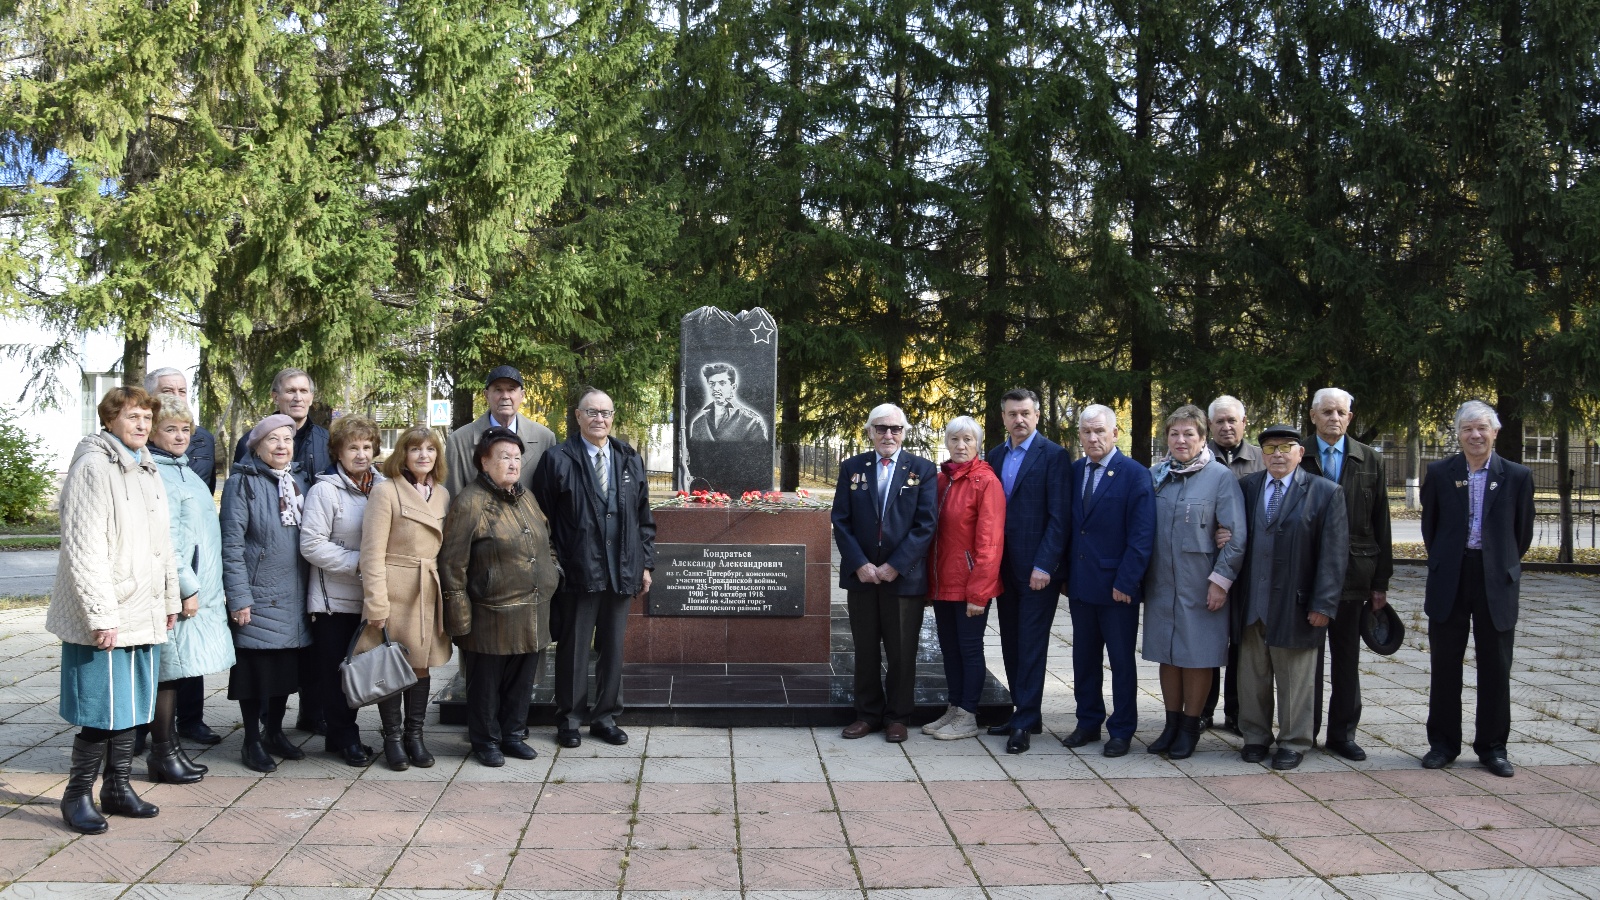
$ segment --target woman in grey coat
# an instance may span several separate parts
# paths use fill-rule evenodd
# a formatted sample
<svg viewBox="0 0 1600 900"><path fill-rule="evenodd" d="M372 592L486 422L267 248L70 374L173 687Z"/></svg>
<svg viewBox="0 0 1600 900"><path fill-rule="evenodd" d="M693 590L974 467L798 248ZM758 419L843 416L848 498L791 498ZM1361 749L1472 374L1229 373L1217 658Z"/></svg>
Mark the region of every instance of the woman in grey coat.
<svg viewBox="0 0 1600 900"><path fill-rule="evenodd" d="M385 479L372 464L380 443L377 425L362 416L346 415L335 420L330 430L329 451L336 464L333 471L319 475L307 494L300 534L300 553L311 564L307 604L318 683L323 689L322 707L326 717L325 749L354 768L369 765L374 749L361 743L355 713L344 697L338 668L363 621L363 587L361 550L363 518L371 490Z"/></svg>
<svg viewBox="0 0 1600 900"><path fill-rule="evenodd" d="M306 609L307 568L298 543L308 478L293 461L295 424L287 415L275 414L260 421L246 438L252 452L235 464L222 493L221 516L224 585L229 616L233 624L237 661L230 674L228 697L239 703L246 734L241 756L247 768L266 773L277 769L271 754L288 759L302 759L305 753L288 739L281 728L289 694L298 691L298 649L311 644Z"/></svg>
<svg viewBox="0 0 1600 900"><path fill-rule="evenodd" d="M1147 750L1180 760L1191 755L1200 738L1200 719L1210 688L1213 668L1225 664L1230 622L1223 605L1243 558L1247 524L1241 491L1230 468L1215 460L1206 444L1208 427L1204 412L1192 405L1184 405L1165 420L1169 455L1152 467L1157 508L1155 546L1144 582L1143 658L1160 664L1160 680L1166 715L1166 728ZM1226 532L1219 547L1219 529Z"/></svg>

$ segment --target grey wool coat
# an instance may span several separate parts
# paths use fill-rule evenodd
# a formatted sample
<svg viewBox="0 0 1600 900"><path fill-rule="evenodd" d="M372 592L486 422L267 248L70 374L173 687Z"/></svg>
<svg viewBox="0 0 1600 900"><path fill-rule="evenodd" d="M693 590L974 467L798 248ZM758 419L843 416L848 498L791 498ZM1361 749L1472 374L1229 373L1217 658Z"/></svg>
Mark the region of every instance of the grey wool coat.
<svg viewBox="0 0 1600 900"><path fill-rule="evenodd" d="M1190 476L1168 477L1156 486L1156 523L1154 548L1144 582L1144 608L1143 656L1145 660L1188 668L1216 667L1226 663L1230 624L1228 604L1213 612L1205 607L1211 576L1218 575L1226 589L1236 579L1243 559L1247 537L1246 514L1241 490L1231 469L1215 460ZM1218 525L1232 531L1231 540L1218 551L1214 537Z"/></svg>
<svg viewBox="0 0 1600 900"><path fill-rule="evenodd" d="M311 644L306 604L308 565L300 553L300 527L281 524L277 476L253 452L235 464L223 490L220 513L222 537L223 580L229 614L248 607L252 612L248 625L234 625L234 641L237 648L256 650L300 648ZM303 495L308 489L308 479L295 462L293 476Z"/></svg>

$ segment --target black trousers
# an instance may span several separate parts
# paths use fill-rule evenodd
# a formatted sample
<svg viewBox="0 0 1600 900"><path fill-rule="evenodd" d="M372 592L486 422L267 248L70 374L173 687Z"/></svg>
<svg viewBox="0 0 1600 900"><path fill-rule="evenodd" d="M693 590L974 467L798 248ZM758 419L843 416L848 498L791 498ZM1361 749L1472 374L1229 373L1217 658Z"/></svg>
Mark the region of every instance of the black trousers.
<svg viewBox="0 0 1600 900"><path fill-rule="evenodd" d="M203 675L174 680L177 686L176 703L177 720L180 728L191 728L203 723L205 691Z"/></svg>
<svg viewBox="0 0 1600 900"><path fill-rule="evenodd" d="M1484 575L1481 553L1468 550L1462 564L1457 596L1448 617L1429 619L1431 677L1427 731L1430 747L1455 758L1460 753L1462 742L1462 701L1464 660L1469 631L1475 640L1477 663L1477 696L1474 749L1479 756L1504 754L1510 730L1510 699L1509 676L1513 659L1514 630L1498 631L1492 622L1484 589Z"/></svg>
<svg viewBox="0 0 1600 900"><path fill-rule="evenodd" d="M854 707L857 718L876 727L888 722L905 724L914 712L914 683L916 656L924 609L923 596L905 597L898 594L898 584L872 585L869 590L852 590L847 593L847 607L855 654L854 681Z"/></svg>
<svg viewBox="0 0 1600 900"><path fill-rule="evenodd" d="M584 723L611 725L622 711L621 682L626 621L630 596L608 592L558 593L552 620L556 627L555 701L559 729L577 730ZM590 703L588 668L591 644L598 655L595 671L595 690Z"/></svg>
<svg viewBox="0 0 1600 900"><path fill-rule="evenodd" d="M323 684L319 674L318 657L313 647L308 646L300 650L298 658L299 696L298 722L315 722L324 718Z"/></svg>
<svg viewBox="0 0 1600 900"><path fill-rule="evenodd" d="M462 666L466 678L468 738L474 748L483 748L525 738L532 694L543 660L543 652L511 655L474 653L462 650L464 664L470 656L470 664Z"/></svg>
<svg viewBox="0 0 1600 900"><path fill-rule="evenodd" d="M1324 672L1329 672L1331 680L1327 711L1328 734L1327 742L1354 741L1362 710L1360 687L1359 656L1362 643L1360 635L1360 620L1363 607L1370 592L1343 594L1336 617L1328 625L1326 647L1319 647L1315 686L1315 713L1313 736L1320 732L1323 719Z"/></svg>
<svg viewBox="0 0 1600 900"><path fill-rule="evenodd" d="M338 669L352 637L361 626L362 616L357 613L319 613L311 618L312 654L316 669L316 681L322 691L321 706L326 722L325 749L336 752L361 743L357 723L357 710L350 709L343 693ZM301 703L304 708L307 694L301 693Z"/></svg>
<svg viewBox="0 0 1600 900"><path fill-rule="evenodd" d="M1238 666L1238 647L1230 637L1227 653L1226 668L1212 668L1213 678L1202 716L1206 718L1214 717L1219 700L1223 703L1225 720L1237 723L1239 713L1238 686L1236 681Z"/></svg>

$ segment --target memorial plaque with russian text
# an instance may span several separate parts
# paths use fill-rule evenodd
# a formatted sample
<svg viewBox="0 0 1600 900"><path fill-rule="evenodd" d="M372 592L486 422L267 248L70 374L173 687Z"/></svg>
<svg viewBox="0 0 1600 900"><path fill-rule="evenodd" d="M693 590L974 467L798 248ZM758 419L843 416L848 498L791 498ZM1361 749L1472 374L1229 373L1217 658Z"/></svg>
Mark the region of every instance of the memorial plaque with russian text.
<svg viewBox="0 0 1600 900"><path fill-rule="evenodd" d="M658 543L655 547L655 566L649 600L649 614L667 616L745 616L802 617L805 604L805 544L694 544Z"/></svg>

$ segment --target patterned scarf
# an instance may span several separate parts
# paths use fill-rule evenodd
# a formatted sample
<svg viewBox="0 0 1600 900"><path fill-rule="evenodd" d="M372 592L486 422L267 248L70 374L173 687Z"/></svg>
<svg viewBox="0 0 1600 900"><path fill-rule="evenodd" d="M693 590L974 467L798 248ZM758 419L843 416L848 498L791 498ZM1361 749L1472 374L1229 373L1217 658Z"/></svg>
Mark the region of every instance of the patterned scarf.
<svg viewBox="0 0 1600 900"><path fill-rule="evenodd" d="M369 495L375 480L373 472L370 468L356 474L352 474L346 471L345 474L349 481L358 491L364 495ZM342 465L340 470L343 471Z"/></svg>
<svg viewBox="0 0 1600 900"><path fill-rule="evenodd" d="M1186 464L1178 463L1170 454L1156 463L1153 469L1155 487L1159 489L1168 479L1186 477L1205 468L1214 458L1210 447L1202 447L1201 451Z"/></svg>
<svg viewBox="0 0 1600 900"><path fill-rule="evenodd" d="M280 520L284 526L297 526L301 524L304 502L304 498L293 477L293 469L292 465L283 469L267 468L278 478Z"/></svg>

